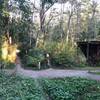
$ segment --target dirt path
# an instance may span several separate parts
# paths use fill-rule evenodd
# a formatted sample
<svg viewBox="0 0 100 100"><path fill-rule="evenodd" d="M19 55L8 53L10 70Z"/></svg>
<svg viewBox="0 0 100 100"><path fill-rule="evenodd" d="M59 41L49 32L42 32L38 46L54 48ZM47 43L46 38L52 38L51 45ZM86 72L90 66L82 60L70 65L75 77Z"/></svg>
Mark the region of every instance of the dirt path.
<svg viewBox="0 0 100 100"><path fill-rule="evenodd" d="M96 75L88 73L88 70L68 70L54 69L50 68L45 70L36 71L30 70L26 70L22 68L21 68L20 64L15 65L17 66L17 74L20 75L27 77L36 78L34 79L39 78L56 78L71 77L78 77L91 79L96 80L100 80L100 75ZM10 71L11 73L11 70Z"/></svg>
<svg viewBox="0 0 100 100"><path fill-rule="evenodd" d="M91 79L98 80L100 80L100 75L96 75L88 73L88 69L87 71L85 70L86 71L78 70L64 70L50 69L38 71L27 70L21 69L19 73L18 74L28 77L35 78L56 78L60 77L58 78L69 77L79 77Z"/></svg>
<svg viewBox="0 0 100 100"><path fill-rule="evenodd" d="M27 77L36 78L34 79L39 78L56 78L71 77L78 77L90 79L96 80L100 80L100 75L96 75L88 73L88 70L68 70L54 69L50 68L45 70L36 71L30 70L26 70L22 68L21 68L20 64L17 64L17 74L20 75ZM11 70L9 71L7 72L14 72Z"/></svg>

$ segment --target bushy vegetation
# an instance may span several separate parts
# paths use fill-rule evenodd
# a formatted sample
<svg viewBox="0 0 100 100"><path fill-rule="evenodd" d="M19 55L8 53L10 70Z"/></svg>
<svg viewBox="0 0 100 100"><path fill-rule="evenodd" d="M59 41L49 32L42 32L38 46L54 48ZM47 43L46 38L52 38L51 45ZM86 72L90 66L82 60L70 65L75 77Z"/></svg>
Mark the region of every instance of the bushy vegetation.
<svg viewBox="0 0 100 100"><path fill-rule="evenodd" d="M97 83L99 82L83 79L77 78L79 79L73 78L65 78L63 79L51 79L51 80L49 79L43 80L43 83L44 89L48 95L49 95L52 100L99 100L100 98L100 83Z"/></svg>
<svg viewBox="0 0 100 100"><path fill-rule="evenodd" d="M53 79L26 79L15 76L11 77L7 76L3 74L0 74L0 100L47 100L46 97L50 98L50 100L100 100L100 82L85 79L77 78L69 78L57 79L59 78Z"/></svg>
<svg viewBox="0 0 100 100"><path fill-rule="evenodd" d="M12 77L4 76L3 74L3 77L0 73L0 100L44 100L40 89L38 89L40 88L36 86L35 80L31 79L23 79L19 77Z"/></svg>
<svg viewBox="0 0 100 100"><path fill-rule="evenodd" d="M68 68L75 67L84 67L86 64L85 60L82 59L84 59L84 55L83 57L82 52L80 52L80 50L77 51L77 46L73 45L75 46L71 46L71 43L62 42L58 43L60 42L53 42L51 43L50 43L47 45L47 49L45 46L46 51L49 51L51 57L50 58L52 66L55 66L65 68L70 67ZM78 52L79 55L77 55L77 52Z"/></svg>
<svg viewBox="0 0 100 100"><path fill-rule="evenodd" d="M38 65L40 61L42 65L42 61L43 63L45 60L45 55L43 50L39 48L32 48L34 49L30 49L28 53L25 55L24 56L22 59L22 62L28 67L38 68Z"/></svg>
<svg viewBox="0 0 100 100"><path fill-rule="evenodd" d="M41 48L39 47L34 47L33 49L29 49L28 53L26 55L25 53L23 57L21 56L22 57L22 61L25 66L29 67L38 68L38 63L41 62L41 69L46 68L44 67L48 68L47 64L47 60L48 58L46 56L47 52L49 54L49 58L51 66L52 67L66 68L70 67L68 68L77 67L84 67L86 63L85 64L85 59L84 61L82 60L84 57L85 56L80 56L80 58L77 54L77 50L76 46L72 47L70 47L70 44L65 44L67 43L63 44L61 41L61 43L55 42L50 42L52 43L47 43L43 46Z"/></svg>

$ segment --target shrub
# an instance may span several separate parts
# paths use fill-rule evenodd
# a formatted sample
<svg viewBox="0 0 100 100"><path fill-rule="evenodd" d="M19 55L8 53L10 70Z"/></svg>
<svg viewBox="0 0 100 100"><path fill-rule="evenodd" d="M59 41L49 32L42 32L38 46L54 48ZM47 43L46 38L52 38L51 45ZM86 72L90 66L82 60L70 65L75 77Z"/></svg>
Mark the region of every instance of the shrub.
<svg viewBox="0 0 100 100"><path fill-rule="evenodd" d="M52 42L48 43L48 41L45 45L44 50L53 55L54 54L58 51L57 48L58 50L58 46L57 42Z"/></svg>
<svg viewBox="0 0 100 100"><path fill-rule="evenodd" d="M38 63L44 61L44 59L45 59L43 50L36 48L32 50L31 48L28 54L24 56L24 63L28 66L32 67L33 66L38 66Z"/></svg>
<svg viewBox="0 0 100 100"><path fill-rule="evenodd" d="M64 52L60 53L59 53L54 56L53 55L52 61L54 65L56 65L63 66L61 65L65 66L72 67L74 63L73 58L72 58L66 53L62 53Z"/></svg>
<svg viewBox="0 0 100 100"><path fill-rule="evenodd" d="M66 44L66 42L64 45L64 42L59 43L57 42L52 42L50 43L46 42L43 48L39 48L29 49L29 53L28 51L27 55L25 55L23 59L25 64L27 64L27 66L38 66L38 63L41 62L43 66L41 67L45 66L47 69L47 62L46 55L44 54L49 53L50 57L50 59L49 57L51 65L56 66L60 66L67 67L65 66L70 67L77 67L75 66L79 67L82 66L80 67L84 67L84 65L83 61L78 62L77 51L76 47L75 46L71 47L70 44ZM80 59L82 59L83 55L82 58L80 55Z"/></svg>
<svg viewBox="0 0 100 100"><path fill-rule="evenodd" d="M15 64L10 62L6 62L2 60L0 62L0 68L3 69L13 69L15 66Z"/></svg>
<svg viewBox="0 0 100 100"><path fill-rule="evenodd" d="M77 56L74 54L70 55L72 54L65 52L60 52L62 53L58 53L54 55L53 54L51 61L54 66L58 66L67 67L83 67L87 66L85 62L82 61L78 62Z"/></svg>

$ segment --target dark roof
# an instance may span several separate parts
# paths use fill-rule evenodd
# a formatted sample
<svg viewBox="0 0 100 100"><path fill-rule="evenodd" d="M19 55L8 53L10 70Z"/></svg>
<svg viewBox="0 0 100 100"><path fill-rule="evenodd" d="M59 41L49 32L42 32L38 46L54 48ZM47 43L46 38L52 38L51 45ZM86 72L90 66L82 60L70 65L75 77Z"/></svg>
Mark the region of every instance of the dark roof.
<svg viewBox="0 0 100 100"><path fill-rule="evenodd" d="M100 44L100 41L79 41L76 43L81 44Z"/></svg>

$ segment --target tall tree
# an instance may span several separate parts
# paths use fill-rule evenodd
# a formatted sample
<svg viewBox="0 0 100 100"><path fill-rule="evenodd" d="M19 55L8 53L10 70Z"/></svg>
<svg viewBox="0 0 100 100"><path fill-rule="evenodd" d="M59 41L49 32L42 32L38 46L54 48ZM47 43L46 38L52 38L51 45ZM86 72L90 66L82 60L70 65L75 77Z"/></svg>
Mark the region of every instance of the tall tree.
<svg viewBox="0 0 100 100"><path fill-rule="evenodd" d="M40 18L40 31L43 35L44 41L45 39L45 34L46 36L45 27L45 22L46 12L53 6L56 1L57 3L57 0L40 0L40 14L39 12Z"/></svg>
<svg viewBox="0 0 100 100"><path fill-rule="evenodd" d="M91 16L89 20L88 30L89 38L93 38L92 39L96 38L96 20L97 6L98 6L97 2L93 1L92 2L90 6Z"/></svg>
<svg viewBox="0 0 100 100"><path fill-rule="evenodd" d="M75 4L76 0L75 1L71 0L69 1L70 7L70 9L68 11L68 15L67 28L66 40L67 44L69 42L71 33L70 32L71 28L70 24L71 26L71 20L74 13Z"/></svg>

